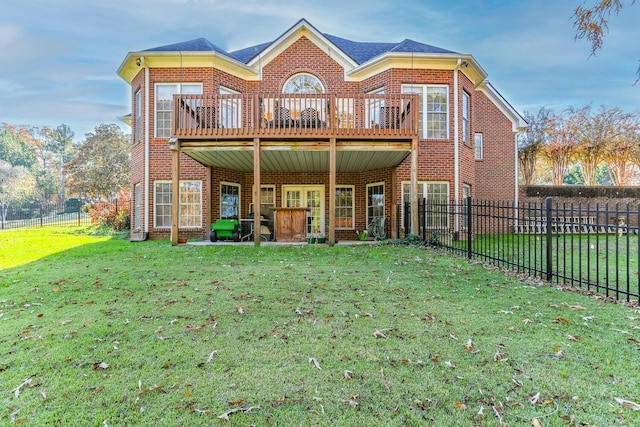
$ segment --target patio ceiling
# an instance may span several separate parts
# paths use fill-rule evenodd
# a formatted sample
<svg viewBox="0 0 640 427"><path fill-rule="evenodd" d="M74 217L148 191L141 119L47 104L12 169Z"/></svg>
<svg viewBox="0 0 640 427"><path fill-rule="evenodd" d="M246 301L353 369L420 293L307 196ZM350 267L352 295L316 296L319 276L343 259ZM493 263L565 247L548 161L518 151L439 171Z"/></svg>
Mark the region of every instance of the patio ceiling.
<svg viewBox="0 0 640 427"><path fill-rule="evenodd" d="M262 150L261 155L261 173L286 172L300 173L307 172L329 172L329 151L275 150ZM351 172L357 172L394 167L398 165L411 153L405 150L373 151L340 151L336 151L336 169L338 173ZM188 156L205 165L220 168L224 168L244 172L253 172L253 151L248 150L226 151L216 149L214 150L206 150L184 151Z"/></svg>

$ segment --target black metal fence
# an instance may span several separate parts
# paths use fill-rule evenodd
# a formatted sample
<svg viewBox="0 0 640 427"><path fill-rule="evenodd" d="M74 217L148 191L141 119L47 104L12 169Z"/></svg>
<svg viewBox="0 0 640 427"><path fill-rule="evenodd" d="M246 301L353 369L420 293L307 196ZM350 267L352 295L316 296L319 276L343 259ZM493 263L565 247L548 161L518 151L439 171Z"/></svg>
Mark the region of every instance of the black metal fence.
<svg viewBox="0 0 640 427"><path fill-rule="evenodd" d="M78 199L69 199L64 203L42 202L16 203L0 204L0 230L31 227L64 226L80 226L92 224L92 219L89 212L94 203L88 202ZM112 205L116 213L128 207L129 201L117 198L109 201L99 203L107 203Z"/></svg>
<svg viewBox="0 0 640 427"><path fill-rule="evenodd" d="M540 203L524 203L481 201L468 198L460 201L434 201L421 200L418 205L419 235L423 240L473 259L478 259L498 266L553 282L591 290L619 300L640 302L640 240L637 235L640 222L640 204L610 204L554 203L551 197ZM411 212L409 204L397 207L398 229L411 230Z"/></svg>

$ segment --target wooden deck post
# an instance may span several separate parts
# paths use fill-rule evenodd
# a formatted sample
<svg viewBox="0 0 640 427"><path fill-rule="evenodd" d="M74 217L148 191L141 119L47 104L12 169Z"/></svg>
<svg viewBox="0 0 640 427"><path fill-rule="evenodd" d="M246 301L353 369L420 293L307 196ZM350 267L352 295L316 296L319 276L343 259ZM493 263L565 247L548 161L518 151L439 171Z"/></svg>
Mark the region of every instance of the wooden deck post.
<svg viewBox="0 0 640 427"><path fill-rule="evenodd" d="M335 208L336 186L336 138L330 138L329 149L329 215L329 231L328 242L330 246L335 245Z"/></svg>
<svg viewBox="0 0 640 427"><path fill-rule="evenodd" d="M179 231L179 200L180 176L179 172L180 168L180 144L177 140L173 138L169 140L169 145L172 155L172 195L171 199L172 205L171 243L172 247L178 245Z"/></svg>
<svg viewBox="0 0 640 427"><path fill-rule="evenodd" d="M253 203L254 215L254 223L253 227L254 233L254 246L260 246L261 234L261 192L261 176L260 159L261 155L260 138L254 138L253 156L254 164L253 168L254 176Z"/></svg>

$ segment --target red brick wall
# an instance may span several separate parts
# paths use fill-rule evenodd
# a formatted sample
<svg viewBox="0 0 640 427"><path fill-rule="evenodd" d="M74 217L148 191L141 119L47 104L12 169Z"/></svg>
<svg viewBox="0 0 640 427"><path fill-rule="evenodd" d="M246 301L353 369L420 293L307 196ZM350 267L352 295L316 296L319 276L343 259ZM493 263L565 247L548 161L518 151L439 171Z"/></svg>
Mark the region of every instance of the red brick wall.
<svg viewBox="0 0 640 427"><path fill-rule="evenodd" d="M474 190L474 197L478 199L491 200L514 200L515 196L515 135L512 130L512 124L488 98L484 93L477 91L475 95L474 112L473 118L474 122L474 132L483 132L484 142L484 160L475 161L476 175Z"/></svg>
<svg viewBox="0 0 640 427"><path fill-rule="evenodd" d="M386 93L400 93L402 84L443 84L449 87L449 121L448 138L443 140L420 140L419 145L418 181L447 181L450 186L450 197L454 198L454 105L457 101L460 106L459 114L460 192L463 184L471 185L474 197L486 199L513 199L515 177L514 162L514 138L511 123L483 93L475 90L474 85L461 71L458 75L458 100L454 99L454 72L450 70L395 69L386 71L360 82L345 82L343 67L304 36L262 68L263 81L248 82L219 70L204 67L194 68L150 69L149 107L150 155L151 170L149 187L150 228L153 237L168 238L170 231L153 229L154 208L153 197L153 181L171 179L171 155L166 138L154 138L154 84L159 83L197 82L203 84L203 94L218 93L221 85L239 92L281 92L284 84L293 75L302 72L313 74L323 83L326 92L344 92L365 93L384 87ZM224 169L209 169L182 154L180 178L202 180L203 214L203 229L192 231L190 235L206 238L209 214L213 221L219 217L219 190L221 181L238 183L242 185L242 216L246 215L252 196L253 175ZM366 216L366 183L385 182L387 218L391 218L393 206L401 202L401 183L410 180L410 155L397 168L366 172L338 175L337 184L355 185L356 229L364 229ZM325 186L326 223L328 224L328 173L310 174L289 174L262 174L262 185L276 185L277 205L281 207L282 185L293 184L320 184ZM143 182L144 142L132 146L132 191L136 183ZM462 116L461 101L463 89L470 95L471 123L469 144L462 143ZM485 161L474 161L473 136L475 132L483 132ZM135 107L135 92L140 89L144 90L144 72L141 71L132 81L131 103ZM355 239L355 231L337 231L338 239ZM131 111L134 121L137 112Z"/></svg>

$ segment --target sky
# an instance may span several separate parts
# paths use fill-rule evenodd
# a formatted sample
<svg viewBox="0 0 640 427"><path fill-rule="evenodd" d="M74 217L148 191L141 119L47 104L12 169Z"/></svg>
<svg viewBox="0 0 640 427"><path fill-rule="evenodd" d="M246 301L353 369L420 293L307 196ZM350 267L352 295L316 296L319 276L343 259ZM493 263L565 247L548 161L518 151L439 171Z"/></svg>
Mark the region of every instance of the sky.
<svg viewBox="0 0 640 427"><path fill-rule="evenodd" d="M640 57L640 3L623 0L625 6L619 15L611 17L603 48L591 57L589 42L575 39L572 16L574 8L583 4L589 6L596 0L324 0L311 2L303 0L0 0L0 123L56 127L64 122L75 132L75 141L81 141L101 123L118 123L127 134L132 131L117 118L130 113L130 88L116 73L127 53L202 37L226 50L231 51L274 40L303 17L321 32L356 41L369 42L400 42L406 38L461 53L473 55L487 73L490 81L521 115L545 107L557 112L569 107L594 106L619 107L628 112L640 110L640 82L635 85Z"/></svg>

